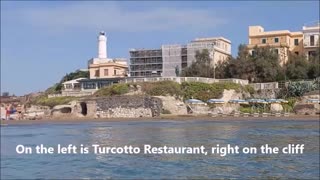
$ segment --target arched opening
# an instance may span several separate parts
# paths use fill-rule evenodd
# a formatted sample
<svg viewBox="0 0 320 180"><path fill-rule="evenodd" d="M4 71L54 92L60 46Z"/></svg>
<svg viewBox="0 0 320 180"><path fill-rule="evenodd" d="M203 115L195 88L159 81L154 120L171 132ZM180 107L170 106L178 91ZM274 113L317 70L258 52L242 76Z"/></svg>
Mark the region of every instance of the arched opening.
<svg viewBox="0 0 320 180"><path fill-rule="evenodd" d="M81 102L80 104L81 108L81 114L85 116L87 115L87 104L85 102Z"/></svg>

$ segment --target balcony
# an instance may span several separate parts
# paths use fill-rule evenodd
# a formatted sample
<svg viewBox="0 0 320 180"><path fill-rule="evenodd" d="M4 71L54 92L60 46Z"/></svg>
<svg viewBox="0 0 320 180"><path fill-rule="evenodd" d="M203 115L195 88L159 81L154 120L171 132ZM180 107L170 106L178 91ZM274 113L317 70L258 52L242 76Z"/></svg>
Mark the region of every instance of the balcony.
<svg viewBox="0 0 320 180"><path fill-rule="evenodd" d="M308 47L310 48L314 47L318 47L317 43L313 42L308 41L310 42L306 41L308 42L304 42L304 47L308 48Z"/></svg>

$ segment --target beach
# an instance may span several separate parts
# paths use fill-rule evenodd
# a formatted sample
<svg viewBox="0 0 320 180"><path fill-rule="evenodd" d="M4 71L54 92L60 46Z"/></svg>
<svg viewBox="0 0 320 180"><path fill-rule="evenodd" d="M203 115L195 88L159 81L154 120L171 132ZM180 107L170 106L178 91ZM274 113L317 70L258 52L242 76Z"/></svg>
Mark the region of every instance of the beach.
<svg viewBox="0 0 320 180"><path fill-rule="evenodd" d="M292 115L288 117L277 117L273 116L265 117L251 117L253 116L245 117L235 117L231 116L223 117L212 117L204 115L183 115L179 116L175 115L161 115L163 116L151 118L150 117L132 118L88 118L84 117L74 118L51 118L36 120L2 120L1 123L2 125L6 124L7 125L31 124L54 123L77 123L100 122L112 122L135 121L164 121L162 120L171 121L198 121L196 120L205 121L250 121L255 120L259 121L259 120L263 121L268 120L273 121L280 120L297 121L320 120L319 115Z"/></svg>

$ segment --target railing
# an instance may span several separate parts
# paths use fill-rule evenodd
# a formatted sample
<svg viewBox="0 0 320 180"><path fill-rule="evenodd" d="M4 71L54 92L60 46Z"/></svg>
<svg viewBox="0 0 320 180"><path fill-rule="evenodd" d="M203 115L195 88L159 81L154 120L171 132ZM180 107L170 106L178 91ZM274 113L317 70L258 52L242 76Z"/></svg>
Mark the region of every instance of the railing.
<svg viewBox="0 0 320 180"><path fill-rule="evenodd" d="M305 47L316 47L319 45L315 42L311 42L305 41L304 44Z"/></svg>
<svg viewBox="0 0 320 180"><path fill-rule="evenodd" d="M261 90L266 89L270 90L279 89L283 89L288 87L289 82L281 81L280 82L276 82L260 83L255 83L249 84L256 90ZM312 80L297 80L295 81L290 81L293 82L304 82L308 85L310 85L314 83L314 81ZM316 85L318 89L320 88L320 84L318 82Z"/></svg>
<svg viewBox="0 0 320 180"><path fill-rule="evenodd" d="M50 94L49 93L48 98L58 97L71 96L75 97L88 96L93 94L95 92L93 91L84 91L76 90L72 91L68 90L69 91L62 91L62 93L60 94Z"/></svg>
<svg viewBox="0 0 320 180"><path fill-rule="evenodd" d="M169 81L173 81L178 83L187 82L200 82L207 83L226 82L231 82L243 85L247 85L248 84L248 80L238 79L218 79L199 77L146 77L144 78L131 78L125 79L120 81L120 83L126 83L145 82L150 82Z"/></svg>
<svg viewBox="0 0 320 180"><path fill-rule="evenodd" d="M278 82L271 82L267 83L254 83L250 84L254 89L254 90L258 91L256 90L271 90L278 89L279 87L279 86Z"/></svg>

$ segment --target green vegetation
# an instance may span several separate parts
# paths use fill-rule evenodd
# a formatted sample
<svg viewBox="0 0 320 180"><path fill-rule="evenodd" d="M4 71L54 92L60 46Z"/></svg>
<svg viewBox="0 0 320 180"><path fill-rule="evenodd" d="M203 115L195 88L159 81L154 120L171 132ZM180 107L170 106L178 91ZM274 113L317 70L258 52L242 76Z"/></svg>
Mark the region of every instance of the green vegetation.
<svg viewBox="0 0 320 180"><path fill-rule="evenodd" d="M251 55L248 50L246 45L240 45L238 49L238 54L236 58L230 57L230 61L225 61L217 64L215 71L215 77L220 79L227 78L233 78L246 79L250 81L250 83L263 82L268 82L299 79L313 79L320 76L320 49L317 50L314 57L312 57L308 60L302 55L290 54L288 62L284 66L280 66L278 54L270 47L256 47L252 50L255 52ZM183 69L181 75L189 77L195 76L202 77L213 77L214 71L212 65L210 65L210 58L208 50L204 50L200 52L198 50L195 56L197 60L188 67Z"/></svg>
<svg viewBox="0 0 320 180"><path fill-rule="evenodd" d="M140 83L141 87L142 87L142 91L149 95L156 96L164 96L168 95L172 96L179 97L182 95L182 90L181 92L180 84L177 83L172 81L164 81L160 82L144 83Z"/></svg>
<svg viewBox="0 0 320 180"><path fill-rule="evenodd" d="M216 83L210 84L198 82L184 82L181 84L175 82L169 81L163 81L159 82L149 82L130 84L118 84L111 86L106 87L99 90L94 95L99 97L104 96L120 95L125 94L132 90L132 91L136 91L138 86L140 86L142 93L153 96L167 96L167 95L182 99L188 99L192 98L199 99L203 101L207 101L208 99L215 98L221 98L224 89L229 90L233 89L237 92L249 92L253 90L250 86L242 86L238 84L234 83Z"/></svg>
<svg viewBox="0 0 320 180"><path fill-rule="evenodd" d="M196 51L195 58L196 58L196 62L194 62L188 67L183 69L181 73L181 76L186 77L213 77L213 68L210 64L211 59L209 53L210 52L206 49L205 49L200 52L201 51Z"/></svg>
<svg viewBox="0 0 320 180"><path fill-rule="evenodd" d="M45 95L41 95L43 96L39 96L32 101L31 104L37 105L48 106L51 108L52 108L57 105L67 104L72 101L77 99L77 97L67 97L69 96L61 97L55 97L49 98Z"/></svg>
<svg viewBox="0 0 320 180"><path fill-rule="evenodd" d="M125 94L129 92L129 84L116 84L114 85L105 87L98 90L94 95L98 97L104 96L121 95Z"/></svg>
<svg viewBox="0 0 320 180"><path fill-rule="evenodd" d="M311 83L307 82L289 82L287 90L288 90L288 96L291 97L299 97L306 93L317 89L317 84L315 82Z"/></svg>
<svg viewBox="0 0 320 180"><path fill-rule="evenodd" d="M208 99L215 98L220 98L222 95L224 89L238 89L237 85L235 84L231 85L230 83L218 83L210 84L198 82L185 82L181 84L181 89L183 90L185 99L189 99L193 98L195 99L199 99L203 101L207 101Z"/></svg>
<svg viewBox="0 0 320 180"><path fill-rule="evenodd" d="M243 107L241 106L240 108L240 112L243 113L251 113L252 111L251 107Z"/></svg>

